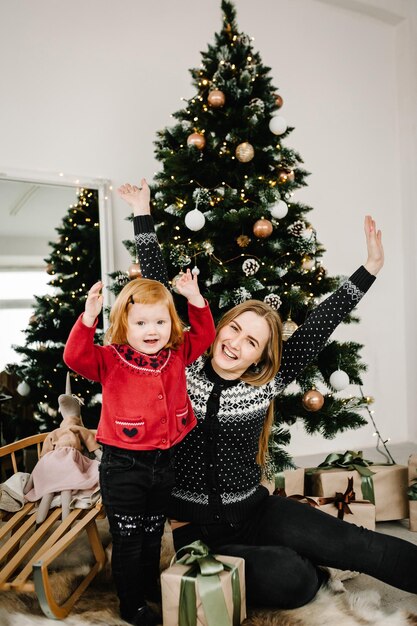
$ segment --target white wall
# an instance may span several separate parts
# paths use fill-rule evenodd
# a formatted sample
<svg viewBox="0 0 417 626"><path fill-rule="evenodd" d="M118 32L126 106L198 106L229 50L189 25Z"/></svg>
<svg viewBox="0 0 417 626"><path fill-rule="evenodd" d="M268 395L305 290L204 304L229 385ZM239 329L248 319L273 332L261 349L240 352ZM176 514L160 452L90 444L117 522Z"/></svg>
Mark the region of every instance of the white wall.
<svg viewBox="0 0 417 626"><path fill-rule="evenodd" d="M284 98L282 113L296 129L286 143L300 152L311 175L308 187L297 196L315 209L309 215L327 252L323 261L331 274L349 274L366 259L362 224L364 213L372 212L384 232L386 265L371 292L360 305L361 324L337 330L337 337L366 343L363 356L369 367L364 386L365 393L375 397L375 417L382 433L396 442L417 437L414 400L416 357L414 250L416 222L413 210L415 183L412 178L417 166L415 114L417 88L415 79L417 2L410 0L266 0L236 0L239 28L256 38L254 44L264 63L272 68L273 81ZM204 50L221 24L220 1L187 0L167 1L110 0L68 1L43 0L3 2L0 15L0 74L1 78L0 167L47 171L110 179L114 185L146 175L150 179L158 166L153 157L153 141L157 130L171 123L170 114L182 106L180 99L193 94L187 69L200 64L200 50ZM367 427L325 443L320 437L309 438L294 426L292 454L373 446L372 429ZM120 240L131 236L130 225L123 220L127 210L113 197L113 226L116 267L125 270L130 262Z"/></svg>

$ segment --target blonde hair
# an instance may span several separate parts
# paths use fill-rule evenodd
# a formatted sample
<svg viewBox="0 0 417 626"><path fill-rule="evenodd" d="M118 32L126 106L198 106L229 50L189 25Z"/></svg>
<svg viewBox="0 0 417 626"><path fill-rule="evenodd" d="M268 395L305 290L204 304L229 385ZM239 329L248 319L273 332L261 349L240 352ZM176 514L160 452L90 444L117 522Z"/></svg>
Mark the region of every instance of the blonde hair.
<svg viewBox="0 0 417 626"><path fill-rule="evenodd" d="M262 467L265 468L267 462L268 454L268 449L269 439L271 432L272 427L274 420L274 401L272 401L269 406L263 425L262 431L259 439L258 452L256 458L256 463Z"/></svg>
<svg viewBox="0 0 417 626"><path fill-rule="evenodd" d="M265 346L262 354L256 367L250 367L241 375L240 379L249 384L256 386L261 386L271 381L278 372L280 365L282 353L282 324L279 314L266 303L256 300L248 300L234 307L225 313L219 322L216 328L216 338L221 329L232 322L237 317L243 313L248 312L253 312L265 320L269 329L269 338ZM274 402L272 401L268 409L263 426L259 441L258 453L256 459L257 463L263 467L266 463L268 448L268 442L274 418ZM213 357L213 344L209 353L209 357Z"/></svg>
<svg viewBox="0 0 417 626"><path fill-rule="evenodd" d="M183 341L183 332L184 326L176 310L172 295L164 285L158 281L144 278L137 278L127 283L117 297L112 307L109 320L110 322L109 327L105 335L105 343L111 343L122 344L127 343L127 338L128 316L129 308L133 303L144 304L165 304L168 308L169 313L171 320L171 333L167 347L175 349L179 347Z"/></svg>

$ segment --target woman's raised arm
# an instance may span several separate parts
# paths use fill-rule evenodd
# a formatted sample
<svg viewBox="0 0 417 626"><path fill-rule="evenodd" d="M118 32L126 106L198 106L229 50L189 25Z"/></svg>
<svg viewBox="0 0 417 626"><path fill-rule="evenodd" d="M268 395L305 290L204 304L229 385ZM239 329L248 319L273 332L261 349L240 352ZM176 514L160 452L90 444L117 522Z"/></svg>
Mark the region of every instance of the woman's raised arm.
<svg viewBox="0 0 417 626"><path fill-rule="evenodd" d="M150 213L150 190L145 179L142 179L140 188L134 185L128 184L123 185L117 190L120 197L127 202L132 209L134 214L134 227L136 250L143 277L160 281L170 290L170 286L167 271L155 230L153 219Z"/></svg>

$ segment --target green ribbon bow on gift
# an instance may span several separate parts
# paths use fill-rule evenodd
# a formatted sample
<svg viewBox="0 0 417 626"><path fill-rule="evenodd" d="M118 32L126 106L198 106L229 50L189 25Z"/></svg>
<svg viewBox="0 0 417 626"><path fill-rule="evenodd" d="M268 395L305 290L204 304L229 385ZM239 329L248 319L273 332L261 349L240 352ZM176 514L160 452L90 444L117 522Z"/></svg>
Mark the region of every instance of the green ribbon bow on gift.
<svg viewBox="0 0 417 626"><path fill-rule="evenodd" d="M197 584L208 626L240 626L241 600L239 574L237 566L219 561L211 554L209 548L199 540L181 548L171 561L192 566L181 578L178 621L180 626L196 626L197 620L196 593L196 584ZM233 608L233 622L229 617L220 581L219 574L225 570L231 572ZM185 556L177 558L185 552Z"/></svg>
<svg viewBox="0 0 417 626"><path fill-rule="evenodd" d="M274 474L275 489L274 494L279 495L286 495L285 490L285 476L284 471L279 471Z"/></svg>
<svg viewBox="0 0 417 626"><path fill-rule="evenodd" d="M368 500L375 504L375 498L373 481L372 476L376 474L370 470L368 466L373 464L373 462L362 458L362 451L357 452L348 450L344 454L338 453L332 453L328 455L324 461L318 465L318 468L326 470L327 469L334 469L339 467L346 470L355 470L360 474L361 478L362 495L365 500Z"/></svg>
<svg viewBox="0 0 417 626"><path fill-rule="evenodd" d="M408 499L411 500L416 501L417 499L417 478L415 483L414 481L413 484L410 485L407 491Z"/></svg>

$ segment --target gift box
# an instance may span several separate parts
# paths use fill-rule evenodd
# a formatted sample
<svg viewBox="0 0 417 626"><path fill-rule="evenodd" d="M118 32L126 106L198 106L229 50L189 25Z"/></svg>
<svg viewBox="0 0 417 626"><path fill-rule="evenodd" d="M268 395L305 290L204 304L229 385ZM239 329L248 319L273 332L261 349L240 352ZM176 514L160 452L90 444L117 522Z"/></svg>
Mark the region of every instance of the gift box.
<svg viewBox="0 0 417 626"><path fill-rule="evenodd" d="M408 460L408 475L409 487L407 492L409 500L409 529L414 532L417 532L417 454L411 454Z"/></svg>
<svg viewBox="0 0 417 626"><path fill-rule="evenodd" d="M237 557L218 555L212 555L207 547L199 540L179 550L173 560L177 561L161 574L163 626L213 626L223 625L238 626L246 617L244 559Z"/></svg>
<svg viewBox="0 0 417 626"><path fill-rule="evenodd" d="M368 501L363 500L361 501L351 502L349 505L350 512L344 515L343 520L371 530L375 530L375 505ZM334 503L330 503L319 505L319 509L324 512L336 517L338 516L338 511ZM316 499L320 501L320 498Z"/></svg>
<svg viewBox="0 0 417 626"><path fill-rule="evenodd" d="M409 500L409 530L413 532L417 532L417 500Z"/></svg>
<svg viewBox="0 0 417 626"><path fill-rule="evenodd" d="M304 498L296 498L302 502L315 507L326 513L343 520L371 530L375 530L375 505L366 500L356 500L356 495L353 489L353 478L349 478L347 482L347 487L344 493L340 492L336 492L332 497L305 496Z"/></svg>
<svg viewBox="0 0 417 626"><path fill-rule="evenodd" d="M401 519L408 517L408 498L407 494L408 482L408 467L396 464L390 465L374 465L362 458L360 453L354 453L349 451L344 454L330 454L320 466L307 470L309 477L309 492L315 496L324 497L330 497L336 492L341 492L346 484L346 479L352 477L354 490L359 498L369 500L375 504L376 521L383 521Z"/></svg>
<svg viewBox="0 0 417 626"><path fill-rule="evenodd" d="M275 475L275 479L269 480L264 479L261 483L263 485L268 489L271 495L277 489L280 494L289 496L295 494L304 495L304 487L305 471L303 467L290 470L286 470L279 472Z"/></svg>

